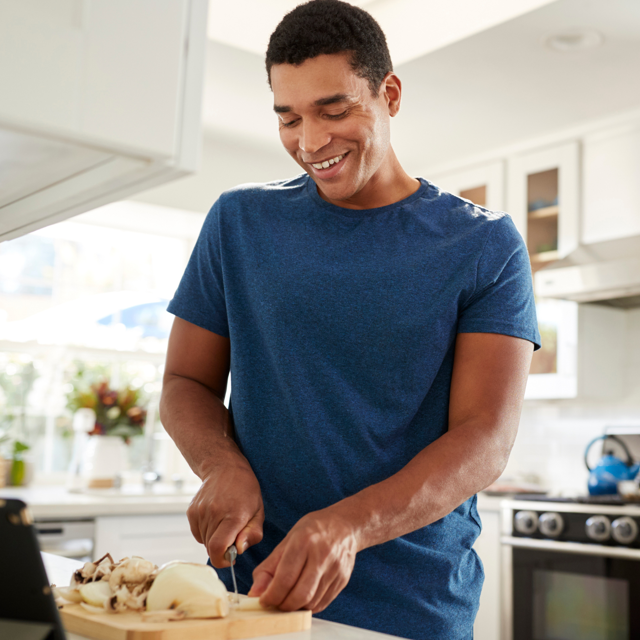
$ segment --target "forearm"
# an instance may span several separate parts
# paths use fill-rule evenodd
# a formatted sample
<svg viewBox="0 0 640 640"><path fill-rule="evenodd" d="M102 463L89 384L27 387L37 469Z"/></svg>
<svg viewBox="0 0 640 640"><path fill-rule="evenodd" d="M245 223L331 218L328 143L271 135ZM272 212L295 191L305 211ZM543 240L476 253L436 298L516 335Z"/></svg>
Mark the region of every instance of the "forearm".
<svg viewBox="0 0 640 640"><path fill-rule="evenodd" d="M470 497L490 484L500 475L506 464L515 433L505 433L504 429L489 429L484 425L469 423L448 432L423 450L396 474L330 507L336 514L349 520L355 525L359 550L385 542L416 530L441 519Z"/></svg>
<svg viewBox="0 0 640 640"><path fill-rule="evenodd" d="M164 427L174 441L196 475L202 480L212 466L228 463L230 456L237 460L245 460L234 440L233 427L229 413L222 400L210 389L204 385L185 377L173 375L165 378L160 405L160 415Z"/></svg>

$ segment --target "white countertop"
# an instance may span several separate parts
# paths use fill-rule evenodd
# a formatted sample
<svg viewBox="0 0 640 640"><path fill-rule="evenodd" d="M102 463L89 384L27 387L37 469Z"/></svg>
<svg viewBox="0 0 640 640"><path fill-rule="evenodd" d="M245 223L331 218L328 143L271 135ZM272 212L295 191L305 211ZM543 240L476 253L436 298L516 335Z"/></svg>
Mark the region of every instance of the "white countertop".
<svg viewBox="0 0 640 640"><path fill-rule="evenodd" d="M310 630L276 635L262 636L255 640L386 640L398 637L317 619L313 618ZM83 563L50 554L42 553L49 580L52 584L65 585L69 583L71 575ZM85 637L73 634L67 634L67 640L89 640Z"/></svg>
<svg viewBox="0 0 640 640"><path fill-rule="evenodd" d="M94 490L83 493L71 493L63 486L35 486L29 487L10 487L0 488L0 497L15 498L22 500L28 505L35 519L90 518L100 516L164 514L184 513L199 486L193 485L187 486L183 491L177 492L169 485L155 485L152 491L144 492L141 488L125 486L122 490ZM499 511L504 498L491 496L480 493L478 497L477 508L482 511Z"/></svg>
<svg viewBox="0 0 640 640"><path fill-rule="evenodd" d="M0 488L0 497L21 499L28 505L35 519L88 518L99 516L120 515L140 515L185 513L198 486L187 486L182 492L177 492L169 485L157 485L150 491L144 492L141 488L125 486L121 491L109 489L88 491L84 493L71 493L63 486L56 485L52 486L10 487Z"/></svg>
<svg viewBox="0 0 640 640"><path fill-rule="evenodd" d="M477 509L480 511L500 511L502 502L506 499L501 496L490 496L485 494L481 492L477 496Z"/></svg>

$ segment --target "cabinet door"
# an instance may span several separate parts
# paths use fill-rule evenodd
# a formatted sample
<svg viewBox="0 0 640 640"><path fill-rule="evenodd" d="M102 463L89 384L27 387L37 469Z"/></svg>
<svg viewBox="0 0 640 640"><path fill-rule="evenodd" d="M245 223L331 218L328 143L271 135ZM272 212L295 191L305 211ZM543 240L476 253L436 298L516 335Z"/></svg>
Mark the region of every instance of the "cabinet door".
<svg viewBox="0 0 640 640"><path fill-rule="evenodd" d="M585 138L583 154L583 211L582 240L587 244L640 234L640 215L638 215L638 203L640 199L640 126L634 124L626 127L591 135Z"/></svg>
<svg viewBox="0 0 640 640"><path fill-rule="evenodd" d="M578 247L579 231L579 156L578 143L572 142L558 146L533 152L510 159L508 166L508 210L526 242L533 274ZM576 397L578 388L577 366L578 311L576 303L559 300L535 299L542 344L542 348L534 354L525 396L527 399Z"/></svg>
<svg viewBox="0 0 640 640"><path fill-rule="evenodd" d="M502 161L497 161L469 168L430 176L428 179L442 189L471 201L478 205L485 207L491 210L504 210L504 165Z"/></svg>
<svg viewBox="0 0 640 640"><path fill-rule="evenodd" d="M116 561L123 557L140 556L160 565L172 560L182 560L191 562L206 563L207 553L204 546L196 542L191 533L186 514L162 514L164 515L98 517L96 521L94 560L109 552Z"/></svg>
<svg viewBox="0 0 640 640"><path fill-rule="evenodd" d="M480 607L474 625L474 640L498 640L500 635L500 511L479 511L482 523L482 531L474 546L476 552L482 561L484 567L485 579L480 599Z"/></svg>
<svg viewBox="0 0 640 640"><path fill-rule="evenodd" d="M577 247L579 238L579 147L577 141L511 158L508 165L508 210L527 243L534 271L551 261L565 256Z"/></svg>

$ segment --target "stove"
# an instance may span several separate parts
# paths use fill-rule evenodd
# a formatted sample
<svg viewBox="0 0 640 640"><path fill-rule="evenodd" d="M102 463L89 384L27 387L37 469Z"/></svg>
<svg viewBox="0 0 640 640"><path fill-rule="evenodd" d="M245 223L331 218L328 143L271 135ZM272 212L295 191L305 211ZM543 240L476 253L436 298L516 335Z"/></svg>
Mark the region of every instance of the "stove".
<svg viewBox="0 0 640 640"><path fill-rule="evenodd" d="M554 502L570 504L615 505L640 505L640 500L625 498L617 494L611 495L590 495L567 497L559 497L549 496L545 494L525 494L513 499L520 501L549 502Z"/></svg>
<svg viewBox="0 0 640 640"><path fill-rule="evenodd" d="M587 496L580 498L562 498L529 495L502 502L502 573L504 608L503 640L581 640L585 638L627 640L640 638L640 504L623 502L618 496Z"/></svg>

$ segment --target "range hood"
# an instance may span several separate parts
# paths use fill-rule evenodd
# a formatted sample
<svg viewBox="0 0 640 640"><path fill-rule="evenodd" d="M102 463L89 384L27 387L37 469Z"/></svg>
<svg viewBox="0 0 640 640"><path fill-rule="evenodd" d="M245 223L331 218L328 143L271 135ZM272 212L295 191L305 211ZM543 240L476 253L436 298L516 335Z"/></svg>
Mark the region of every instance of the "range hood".
<svg viewBox="0 0 640 640"><path fill-rule="evenodd" d="M535 273L535 290L538 297L563 299L579 302L592 302L622 308L633 308L640 307L640 235L636 235L589 244L583 244L564 258Z"/></svg>

